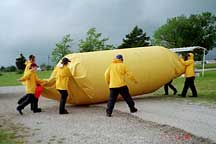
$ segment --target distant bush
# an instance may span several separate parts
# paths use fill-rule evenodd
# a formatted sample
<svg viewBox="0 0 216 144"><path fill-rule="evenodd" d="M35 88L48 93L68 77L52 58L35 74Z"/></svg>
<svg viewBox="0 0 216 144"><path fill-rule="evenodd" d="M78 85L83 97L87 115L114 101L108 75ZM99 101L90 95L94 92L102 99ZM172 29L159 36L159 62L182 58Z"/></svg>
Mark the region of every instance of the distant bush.
<svg viewBox="0 0 216 144"><path fill-rule="evenodd" d="M0 77L1 76L4 74L0 73Z"/></svg>
<svg viewBox="0 0 216 144"><path fill-rule="evenodd" d="M17 68L16 67L12 65L13 66L4 67L3 65L0 69L0 72L16 72L17 70Z"/></svg>
<svg viewBox="0 0 216 144"><path fill-rule="evenodd" d="M4 72L5 71L5 67L3 66L0 67L0 72Z"/></svg>
<svg viewBox="0 0 216 144"><path fill-rule="evenodd" d="M48 64L46 68L48 69L46 70L52 70L53 68L53 66L49 65Z"/></svg>
<svg viewBox="0 0 216 144"><path fill-rule="evenodd" d="M23 71L21 70L17 70L16 74L23 74Z"/></svg>
<svg viewBox="0 0 216 144"><path fill-rule="evenodd" d="M40 67L41 71L50 70L54 69L53 68L51 65L41 64Z"/></svg>

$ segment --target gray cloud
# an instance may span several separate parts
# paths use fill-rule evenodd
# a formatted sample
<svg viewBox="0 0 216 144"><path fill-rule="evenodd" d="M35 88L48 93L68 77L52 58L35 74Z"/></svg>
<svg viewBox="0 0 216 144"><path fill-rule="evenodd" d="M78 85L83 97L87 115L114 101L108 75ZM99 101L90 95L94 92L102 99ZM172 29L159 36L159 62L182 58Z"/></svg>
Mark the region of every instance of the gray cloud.
<svg viewBox="0 0 216 144"><path fill-rule="evenodd" d="M43 63L47 63L47 57L55 46L55 43L61 40L64 35L70 33L74 41L73 47L76 48L79 40L84 38L88 29L92 27L96 27L97 31L102 33L104 37L109 37L110 39L109 43L117 45L121 43L122 39L127 33L131 31L134 26L137 25L144 29L148 35L152 35L155 30L162 24L166 23L167 18L182 15L182 14L187 15L199 13L206 11L209 11L216 14L216 0L158 0L111 0L107 1L95 0L37 0L38 1L30 0L2 0L0 3L0 16L1 20L0 27L0 41L1 45L0 50L0 66L14 65L15 61L15 58L19 56L19 53L23 53L27 58L29 54L34 53L37 57L37 61L39 64Z"/></svg>

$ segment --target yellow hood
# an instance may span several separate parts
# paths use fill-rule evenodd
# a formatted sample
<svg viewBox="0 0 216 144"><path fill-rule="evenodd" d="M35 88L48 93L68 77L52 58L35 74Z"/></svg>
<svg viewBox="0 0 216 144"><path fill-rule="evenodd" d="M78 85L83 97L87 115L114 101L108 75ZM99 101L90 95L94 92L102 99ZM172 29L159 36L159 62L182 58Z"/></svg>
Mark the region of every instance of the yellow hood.
<svg viewBox="0 0 216 144"><path fill-rule="evenodd" d="M123 63L123 61L118 59L115 59L111 62L114 63Z"/></svg>
<svg viewBox="0 0 216 144"><path fill-rule="evenodd" d="M192 53L188 53L189 57L188 58L189 60L193 60L194 58L194 54Z"/></svg>

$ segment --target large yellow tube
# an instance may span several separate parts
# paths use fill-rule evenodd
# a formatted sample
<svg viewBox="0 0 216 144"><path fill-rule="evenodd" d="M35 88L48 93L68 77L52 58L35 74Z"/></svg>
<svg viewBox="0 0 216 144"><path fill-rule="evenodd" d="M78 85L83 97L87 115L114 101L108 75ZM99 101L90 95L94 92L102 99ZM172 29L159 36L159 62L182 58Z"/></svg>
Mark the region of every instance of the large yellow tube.
<svg viewBox="0 0 216 144"><path fill-rule="evenodd" d="M69 94L68 98L67 103L74 104L89 104L103 102L108 100L109 90L108 86L105 82L104 75L105 70L111 63L113 58L118 54L122 54L124 58L124 62L128 68L133 74L138 81L138 85L133 83L128 80L128 85L131 95L134 96L153 92L171 80L179 76L184 73L185 69L179 60L176 54L172 52L168 49L163 47L155 46L150 47L132 48L126 49L110 50L93 52L81 53L77 53L71 54L64 56L71 60L68 66L70 69L73 77L70 81L69 86ZM59 100L60 96L55 87L55 80L53 79L55 76L55 69L51 76L52 81L44 88L43 95L48 98Z"/></svg>

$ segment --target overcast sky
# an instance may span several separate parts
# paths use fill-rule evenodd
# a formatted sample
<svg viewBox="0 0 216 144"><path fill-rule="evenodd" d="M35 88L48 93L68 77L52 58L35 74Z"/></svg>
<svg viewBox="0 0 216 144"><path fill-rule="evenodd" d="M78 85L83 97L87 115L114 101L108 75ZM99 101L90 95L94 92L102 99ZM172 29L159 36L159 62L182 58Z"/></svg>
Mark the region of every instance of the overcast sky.
<svg viewBox="0 0 216 144"><path fill-rule="evenodd" d="M26 58L31 54L36 54L38 64L48 63L48 55L50 55L52 50L55 46L56 42L60 41L65 34L70 34L74 41L73 47L77 48L78 41L85 38L87 30L92 27L95 27L98 32L102 33L102 37L107 37L111 39L107 42L116 46L120 44L125 35L129 33L136 24L145 31L149 37L158 27L166 23L167 18L170 18L175 16L196 14L208 11L216 15L216 0L1 0L0 5L0 66L4 66L15 65L15 58L19 57L19 53L23 53Z"/></svg>

